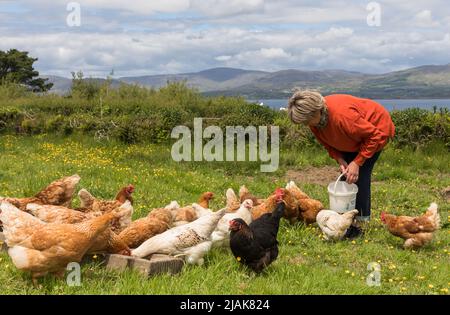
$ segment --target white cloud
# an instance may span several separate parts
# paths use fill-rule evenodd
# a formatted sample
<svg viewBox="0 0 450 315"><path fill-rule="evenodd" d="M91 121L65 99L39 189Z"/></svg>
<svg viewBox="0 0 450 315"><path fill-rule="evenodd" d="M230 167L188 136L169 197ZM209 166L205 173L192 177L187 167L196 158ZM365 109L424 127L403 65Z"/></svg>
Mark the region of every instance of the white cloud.
<svg viewBox="0 0 450 315"><path fill-rule="evenodd" d="M112 10L130 11L136 14L143 14L147 15L159 12L164 13L174 13L183 11L188 9L190 5L190 0L167 0L163 1L157 0L135 0L131 1L115 0L76 0L76 2L80 3L82 9L85 8L92 8Z"/></svg>
<svg viewBox="0 0 450 315"><path fill-rule="evenodd" d="M370 72L385 72L414 65L449 63L450 39L450 8L444 0L414 1L400 0L396 1L378 0L382 6L382 27L369 28L366 23L366 2L333 1L255 0L171 0L166 1L146 0L130 1L82 0L82 27L70 29L65 25L66 1L42 0L38 4L30 0L18 0L31 8L25 13L9 14L0 26L0 49L18 48L29 52L40 59L37 65L41 73L70 75L70 71L81 69L88 75L106 75L113 67L117 76L196 71L217 66L228 66L264 70L277 70L289 68L314 69L334 68ZM170 13L161 15L157 12Z"/></svg>
<svg viewBox="0 0 450 315"><path fill-rule="evenodd" d="M263 12L264 8L265 0L211 0L207 1L203 0L191 0L191 8L198 10L204 14L208 16L214 16L218 17L244 14L259 13Z"/></svg>
<svg viewBox="0 0 450 315"><path fill-rule="evenodd" d="M289 58L292 56L291 55L287 53L281 48L263 48L256 52L256 54L261 56L261 57L270 59L271 58Z"/></svg>
<svg viewBox="0 0 450 315"><path fill-rule="evenodd" d="M435 27L439 26L439 22L438 22L433 19L432 12L429 10L423 10L415 15L415 21L417 26L422 27Z"/></svg>
<svg viewBox="0 0 450 315"><path fill-rule="evenodd" d="M328 55L328 52L322 48L307 48L303 55L305 56L318 57L324 57Z"/></svg>
<svg viewBox="0 0 450 315"><path fill-rule="evenodd" d="M178 32L142 33L130 35L125 33L110 34L94 33L90 34L76 33L41 34L37 36L24 34L18 35L0 36L0 49L16 48L30 51L30 54L39 58L38 69L43 73L69 76L70 71L82 69L87 75L105 75L114 67L117 76L181 72L191 72L217 66L228 66L271 71L290 68L313 69L343 69L367 72L386 72L403 67L410 62L422 64L431 63L448 63L448 51L450 51L450 34L442 34L436 33L423 36L419 33L385 32L376 33L371 36L358 32L352 32L352 36L343 36L351 31L326 30L321 32L304 30L256 32L242 29L223 29L208 29L201 32L188 31Z"/></svg>
<svg viewBox="0 0 450 315"><path fill-rule="evenodd" d="M317 38L322 41L332 40L349 37L350 36L354 33L353 29L340 27L341 28L332 27L327 31L318 35Z"/></svg>
<svg viewBox="0 0 450 315"><path fill-rule="evenodd" d="M221 55L223 56L218 56L214 58L216 60L220 62L227 61L231 60L232 58L232 56L231 56Z"/></svg>

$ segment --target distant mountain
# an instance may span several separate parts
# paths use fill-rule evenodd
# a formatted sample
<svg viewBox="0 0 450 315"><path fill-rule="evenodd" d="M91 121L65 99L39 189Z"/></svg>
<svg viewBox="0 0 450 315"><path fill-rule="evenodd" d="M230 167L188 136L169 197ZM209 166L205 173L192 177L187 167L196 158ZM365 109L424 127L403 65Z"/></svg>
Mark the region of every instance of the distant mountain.
<svg viewBox="0 0 450 315"><path fill-rule="evenodd" d="M188 86L195 88L207 95L238 95L253 99L284 98L290 96L295 87L317 89L325 94L336 93L350 93L358 96L382 99L387 98L450 98L450 64L441 66L424 66L378 75L340 70L308 71L296 70L285 70L274 72L269 72L227 68L215 68L193 73L156 75L133 77L124 77L113 80L113 85L117 86L121 82L156 88L164 86L169 82L180 81L185 81ZM71 88L71 79L50 76L50 81L54 83L53 92L58 93L65 93Z"/></svg>
<svg viewBox="0 0 450 315"><path fill-rule="evenodd" d="M450 64L441 66L423 66L376 76L372 76L361 82L352 92L374 98L384 98L387 96L391 98L450 98Z"/></svg>
<svg viewBox="0 0 450 315"><path fill-rule="evenodd" d="M134 77L123 77L118 79L127 83L131 83L158 88L167 84L167 82L184 81L190 86L197 89L202 92L212 92L222 90L227 90L237 88L255 80L262 78L271 73L260 71L253 71L230 68L214 68L195 73L175 74Z"/></svg>
<svg viewBox="0 0 450 315"><path fill-rule="evenodd" d="M47 76L43 75L39 77L50 79L47 81L53 83L53 88L52 86L51 92L58 94L64 94L68 92L71 88L72 84L72 80L70 79L58 76Z"/></svg>

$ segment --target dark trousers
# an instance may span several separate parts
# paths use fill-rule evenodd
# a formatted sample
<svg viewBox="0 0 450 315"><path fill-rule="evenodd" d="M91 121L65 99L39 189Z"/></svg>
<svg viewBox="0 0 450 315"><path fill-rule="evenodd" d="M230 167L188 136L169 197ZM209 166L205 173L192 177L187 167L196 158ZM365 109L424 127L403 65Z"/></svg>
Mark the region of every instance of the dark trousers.
<svg viewBox="0 0 450 315"><path fill-rule="evenodd" d="M359 212L358 216L355 218L359 221L369 221L371 213L371 177L373 168L381 152L381 151L376 153L370 158L366 160L364 164L360 167L359 172L358 181L355 183L358 187L358 191L356 199L356 203L355 207ZM358 153L352 152L343 152L343 157L345 161L349 164L355 159Z"/></svg>

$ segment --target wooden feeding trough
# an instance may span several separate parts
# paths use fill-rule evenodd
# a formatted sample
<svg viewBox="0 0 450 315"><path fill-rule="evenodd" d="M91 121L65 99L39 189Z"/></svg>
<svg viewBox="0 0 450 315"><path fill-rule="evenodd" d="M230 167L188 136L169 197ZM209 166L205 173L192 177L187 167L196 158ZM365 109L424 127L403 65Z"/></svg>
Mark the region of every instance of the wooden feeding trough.
<svg viewBox="0 0 450 315"><path fill-rule="evenodd" d="M106 268L110 270L124 271L128 268L136 270L146 277L167 273L172 275L181 272L184 262L182 259L166 255L154 254L144 259L135 257L114 254L106 256Z"/></svg>

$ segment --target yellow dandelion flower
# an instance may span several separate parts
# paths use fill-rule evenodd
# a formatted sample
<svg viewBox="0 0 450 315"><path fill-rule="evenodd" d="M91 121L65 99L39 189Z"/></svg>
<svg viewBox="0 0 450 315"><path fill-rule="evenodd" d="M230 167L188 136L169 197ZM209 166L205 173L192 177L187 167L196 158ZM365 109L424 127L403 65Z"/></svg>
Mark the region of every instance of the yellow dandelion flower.
<svg viewBox="0 0 450 315"><path fill-rule="evenodd" d="M430 284L428 284L428 286L430 289L434 288L434 285Z"/></svg>
<svg viewBox="0 0 450 315"><path fill-rule="evenodd" d="M439 291L446 293L450 292L449 291L448 288L443 288Z"/></svg>
<svg viewBox="0 0 450 315"><path fill-rule="evenodd" d="M241 257L238 257L236 258L239 263L241 261Z"/></svg>
<svg viewBox="0 0 450 315"><path fill-rule="evenodd" d="M351 272L349 270L345 270L345 273L348 274Z"/></svg>
<svg viewBox="0 0 450 315"><path fill-rule="evenodd" d="M365 244L366 243L370 242L368 240L364 240Z"/></svg>
<svg viewBox="0 0 450 315"><path fill-rule="evenodd" d="M355 275L354 271L353 273L352 271L351 276L354 277Z"/></svg>
<svg viewBox="0 0 450 315"><path fill-rule="evenodd" d="M435 270L439 267L436 266L431 267Z"/></svg>
<svg viewBox="0 0 450 315"><path fill-rule="evenodd" d="M392 279L388 279L388 280L391 284L394 280Z"/></svg>
<svg viewBox="0 0 450 315"><path fill-rule="evenodd" d="M354 245L355 243L356 245L356 241L352 240L354 241L350 242Z"/></svg>

